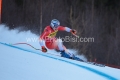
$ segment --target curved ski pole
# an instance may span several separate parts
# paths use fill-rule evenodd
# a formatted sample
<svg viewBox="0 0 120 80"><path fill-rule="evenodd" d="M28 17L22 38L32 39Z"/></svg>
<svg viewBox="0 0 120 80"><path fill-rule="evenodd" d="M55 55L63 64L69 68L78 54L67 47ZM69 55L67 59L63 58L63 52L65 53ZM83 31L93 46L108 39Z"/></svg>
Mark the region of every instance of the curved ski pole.
<svg viewBox="0 0 120 80"><path fill-rule="evenodd" d="M38 49L27 43L17 43L15 44L11 44L13 45L24 44L25 44L35 49L36 50L40 50L42 49Z"/></svg>
<svg viewBox="0 0 120 80"><path fill-rule="evenodd" d="M79 36L75 34L73 35L78 38L79 38Z"/></svg>
<svg viewBox="0 0 120 80"><path fill-rule="evenodd" d="M33 49L43 51L40 49L38 49L27 43L17 43L13 44L10 45L14 45L25 44L33 48ZM55 56L59 56L61 55L56 55L51 53L45 52L48 54L55 55Z"/></svg>

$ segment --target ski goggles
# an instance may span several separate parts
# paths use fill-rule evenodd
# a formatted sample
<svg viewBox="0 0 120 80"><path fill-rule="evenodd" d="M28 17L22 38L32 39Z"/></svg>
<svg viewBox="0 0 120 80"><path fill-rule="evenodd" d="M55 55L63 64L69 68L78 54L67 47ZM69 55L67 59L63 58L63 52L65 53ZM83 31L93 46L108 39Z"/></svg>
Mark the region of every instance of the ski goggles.
<svg viewBox="0 0 120 80"><path fill-rule="evenodd" d="M53 27L56 28L59 26L58 24L54 23L53 22Z"/></svg>

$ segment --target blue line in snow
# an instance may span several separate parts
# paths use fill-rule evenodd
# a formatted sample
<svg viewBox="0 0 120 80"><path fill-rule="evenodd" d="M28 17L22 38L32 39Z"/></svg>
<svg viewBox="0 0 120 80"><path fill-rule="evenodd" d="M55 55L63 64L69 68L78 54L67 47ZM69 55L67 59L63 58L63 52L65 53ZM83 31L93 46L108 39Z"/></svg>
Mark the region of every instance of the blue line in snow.
<svg viewBox="0 0 120 80"><path fill-rule="evenodd" d="M0 42L0 44L8 46L14 48L18 49L29 52L33 53L47 57L54 59L56 59L60 61L61 61L74 65L82 68L88 70L97 74L106 78L110 80L119 80L109 75L99 71L92 68L91 68L78 64L65 60L57 58L47 55L40 53L29 50L25 49L15 46L4 43Z"/></svg>

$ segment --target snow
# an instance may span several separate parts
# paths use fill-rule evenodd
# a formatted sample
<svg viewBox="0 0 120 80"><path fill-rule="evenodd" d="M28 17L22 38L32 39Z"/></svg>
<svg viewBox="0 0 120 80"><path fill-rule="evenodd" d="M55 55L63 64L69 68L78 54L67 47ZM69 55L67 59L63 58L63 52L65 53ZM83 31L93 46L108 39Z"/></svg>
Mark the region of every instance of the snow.
<svg viewBox="0 0 120 80"><path fill-rule="evenodd" d="M120 69L117 69L109 67L101 67L89 64L82 62L72 60L56 56L58 53L52 50L47 53L54 53L54 55L42 53L41 51L34 50L33 48L29 47L26 45L17 45L13 46L9 45L9 43L25 42L29 43L26 41L26 37L39 37L29 31L24 32L20 32L17 30L10 30L5 27L5 25L0 25L0 33L1 31L0 38L0 76L0 80L111 80L120 80L120 75L119 77L120 71ZM37 48L39 48L40 47L39 42L28 42ZM85 57L83 55L81 58L85 59ZM5 43L6 43L8 44L4 44ZM74 51L73 49L72 51Z"/></svg>

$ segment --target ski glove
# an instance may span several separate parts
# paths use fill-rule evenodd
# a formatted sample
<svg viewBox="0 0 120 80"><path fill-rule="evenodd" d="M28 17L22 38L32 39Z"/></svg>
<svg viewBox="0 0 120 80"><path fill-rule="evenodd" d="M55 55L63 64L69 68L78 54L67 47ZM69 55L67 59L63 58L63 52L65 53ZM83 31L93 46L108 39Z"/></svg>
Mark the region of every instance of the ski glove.
<svg viewBox="0 0 120 80"><path fill-rule="evenodd" d="M74 35L76 35L77 31L76 33L76 30L72 29L70 32Z"/></svg>
<svg viewBox="0 0 120 80"><path fill-rule="evenodd" d="M47 52L47 50L43 45L42 48L42 52Z"/></svg>

